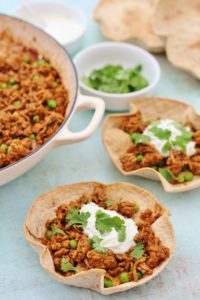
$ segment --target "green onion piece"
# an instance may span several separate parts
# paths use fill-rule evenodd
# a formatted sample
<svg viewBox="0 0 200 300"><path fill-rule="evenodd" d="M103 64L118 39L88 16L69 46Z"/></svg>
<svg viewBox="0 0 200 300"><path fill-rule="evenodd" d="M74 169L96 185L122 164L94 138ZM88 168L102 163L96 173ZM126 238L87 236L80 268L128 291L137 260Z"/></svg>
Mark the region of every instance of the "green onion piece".
<svg viewBox="0 0 200 300"><path fill-rule="evenodd" d="M177 181L180 183L184 183L185 181L185 177L184 173L180 173L177 178Z"/></svg>
<svg viewBox="0 0 200 300"><path fill-rule="evenodd" d="M15 83L15 79L11 78L9 81L9 83L10 85L14 85Z"/></svg>
<svg viewBox="0 0 200 300"><path fill-rule="evenodd" d="M25 57L24 55L23 61L26 63L30 63L31 59L30 56L26 55Z"/></svg>
<svg viewBox="0 0 200 300"><path fill-rule="evenodd" d="M137 271L137 275L139 281L143 276L142 272L138 270Z"/></svg>
<svg viewBox="0 0 200 300"><path fill-rule="evenodd" d="M50 239L52 235L52 231L50 230L49 229L46 233L47 240L48 239Z"/></svg>
<svg viewBox="0 0 200 300"><path fill-rule="evenodd" d="M131 136L131 139L134 143L136 140L140 135L140 134L135 132L135 134L134 132Z"/></svg>

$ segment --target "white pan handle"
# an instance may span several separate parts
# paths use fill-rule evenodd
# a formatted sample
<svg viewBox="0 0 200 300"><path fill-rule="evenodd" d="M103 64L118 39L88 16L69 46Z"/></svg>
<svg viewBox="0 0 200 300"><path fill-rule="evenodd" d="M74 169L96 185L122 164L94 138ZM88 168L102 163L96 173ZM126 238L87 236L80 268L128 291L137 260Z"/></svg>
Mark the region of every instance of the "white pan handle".
<svg viewBox="0 0 200 300"><path fill-rule="evenodd" d="M62 131L55 140L55 146L59 146L76 143L80 142L87 139L88 138L93 134L99 125L103 117L105 109L105 104L103 100L99 98L87 96L79 95L78 102L75 108L74 114L75 114L80 111L82 111L88 109L92 109L94 110L94 114L90 122L86 128L79 132L74 133L69 130L67 126L66 127L62 129Z"/></svg>

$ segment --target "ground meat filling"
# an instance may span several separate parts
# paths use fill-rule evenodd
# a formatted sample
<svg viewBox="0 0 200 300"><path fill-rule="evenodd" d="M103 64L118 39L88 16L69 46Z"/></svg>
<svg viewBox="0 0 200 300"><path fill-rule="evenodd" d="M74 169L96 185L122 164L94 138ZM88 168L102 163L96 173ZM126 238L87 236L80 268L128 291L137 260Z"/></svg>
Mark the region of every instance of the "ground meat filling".
<svg viewBox="0 0 200 300"><path fill-rule="evenodd" d="M14 40L6 31L0 34L0 168L4 167L18 160L32 152L48 140L55 132L63 122L67 105L69 101L68 94L63 85L60 77L58 73L51 65L47 59L43 57L35 50L27 48L20 43Z"/></svg>
<svg viewBox="0 0 200 300"><path fill-rule="evenodd" d="M56 209L56 217L46 223L46 230L45 237L41 239L43 244L47 246L52 256L56 271L60 273L64 276L70 276L77 272L84 271L95 268L105 269L105 280L111 280L113 285L123 284L122 274L126 273L129 281L138 281L144 276L152 274L154 269L169 257L169 249L163 246L159 238L156 237L151 226L163 213L163 209L160 205L156 204L153 210L146 209L145 211L141 211L137 204L129 201L116 201L113 203L108 203L106 195L106 188L100 185L94 189L92 196L88 197L84 196L77 200L71 202L67 205L62 205ZM134 239L137 245L138 242L143 244L144 250L142 255L136 259L130 255L134 248L123 254L116 254L109 250L103 253L100 253L93 249L89 239L83 232L83 230L75 225L66 228L67 223L66 216L72 207L80 209L82 205L91 202L91 201L104 208L109 210L113 210L128 218L137 219L138 232ZM61 264L63 259L70 263L73 268L66 272L63 272ZM54 233L52 236L52 225L57 229L61 230L63 233Z"/></svg>
<svg viewBox="0 0 200 300"><path fill-rule="evenodd" d="M163 157L162 154L155 149L154 146L149 143L141 143L137 145L133 145L120 157L120 161L123 169L127 172L133 171L145 167L151 167L157 170L160 168L162 168L170 171L174 176L170 181L172 184L183 183L181 175L184 172L188 171L195 175L200 175L200 130L196 130L191 124L186 124L183 126L190 126L193 135L192 140L196 142L196 154L192 156L189 156L185 153L172 150L171 149L169 157ZM119 128L129 134L138 133L142 134L148 125L148 121L145 123L140 112L138 112L131 116L126 116L122 118ZM137 159L138 155L142 155L142 159L140 160Z"/></svg>

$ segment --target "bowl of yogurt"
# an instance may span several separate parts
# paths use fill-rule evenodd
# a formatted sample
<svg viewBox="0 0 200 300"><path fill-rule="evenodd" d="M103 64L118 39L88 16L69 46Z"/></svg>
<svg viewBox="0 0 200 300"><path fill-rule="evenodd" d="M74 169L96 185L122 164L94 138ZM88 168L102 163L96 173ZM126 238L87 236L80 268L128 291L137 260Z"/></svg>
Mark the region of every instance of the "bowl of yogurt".
<svg viewBox="0 0 200 300"><path fill-rule="evenodd" d="M69 5L59 2L49 2L49 1L33 3L29 1L22 1L22 3L12 14L17 17L26 21L27 21L40 28L57 40L61 45L65 47L70 54L74 54L81 48L87 28L87 19L83 12L79 9L73 6Z"/></svg>

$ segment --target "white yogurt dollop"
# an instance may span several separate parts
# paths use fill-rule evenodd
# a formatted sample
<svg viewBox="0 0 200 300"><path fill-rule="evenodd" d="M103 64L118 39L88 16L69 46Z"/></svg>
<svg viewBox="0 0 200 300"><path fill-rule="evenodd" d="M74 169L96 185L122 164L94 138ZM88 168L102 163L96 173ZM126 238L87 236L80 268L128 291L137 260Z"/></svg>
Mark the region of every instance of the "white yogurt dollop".
<svg viewBox="0 0 200 300"><path fill-rule="evenodd" d="M182 149L178 146L173 145L173 143L176 139L177 137L182 135L182 134L181 130L177 128L177 124L181 125L173 120L167 119L161 119L161 120L154 122L147 127L144 131L143 134L148 136L151 139L149 143L153 145L164 157L168 157L170 152L170 150L175 149L173 150L181 151ZM156 127L164 130L168 129L171 133L171 136L167 139L161 139L158 137L151 131L152 127L155 127L155 123L156 123ZM185 146L186 146L186 153L189 157L190 156L194 155L196 152L195 145L197 144L193 141L189 141ZM171 149L165 152L163 150L164 145L168 140L171 144ZM188 127L183 127L189 132L191 132L190 128Z"/></svg>
<svg viewBox="0 0 200 300"><path fill-rule="evenodd" d="M94 203L90 203L82 206L80 212L89 212L90 216L87 222L87 226L84 229L84 233L90 238L94 238L92 237L96 236L101 239L100 246L111 250L115 253L121 254L127 252L130 248L135 246L134 238L138 231L135 222L131 219L126 218L114 211L107 210L100 207ZM99 210L107 214L112 217L117 216L126 223L124 224L126 228L125 233L126 236L124 241L119 243L118 238L118 232L113 228L111 232L103 234L102 234L97 230L95 226L96 218L96 214Z"/></svg>

